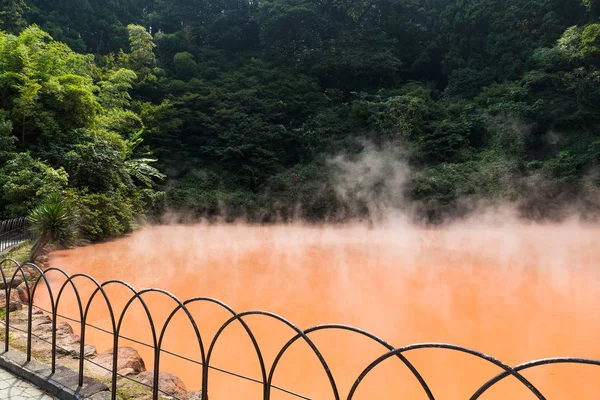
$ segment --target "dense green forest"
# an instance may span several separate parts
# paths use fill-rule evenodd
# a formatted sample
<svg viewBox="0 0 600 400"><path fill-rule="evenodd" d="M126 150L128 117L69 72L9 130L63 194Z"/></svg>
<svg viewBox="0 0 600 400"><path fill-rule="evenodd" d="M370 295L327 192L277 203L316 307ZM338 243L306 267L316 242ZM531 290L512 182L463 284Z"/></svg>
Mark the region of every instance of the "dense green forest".
<svg viewBox="0 0 600 400"><path fill-rule="evenodd" d="M194 217L224 216L259 221L296 218L334 221L370 216L388 208L404 208L423 221L439 221L464 215L480 204L514 203L526 218L558 218L575 209L593 217L600 208L600 34L599 0L269 0L4 0L0 10L0 205L1 217L24 215L51 193L61 192L77 208L85 236L95 240L130 231L142 217L154 217L168 210Z"/></svg>

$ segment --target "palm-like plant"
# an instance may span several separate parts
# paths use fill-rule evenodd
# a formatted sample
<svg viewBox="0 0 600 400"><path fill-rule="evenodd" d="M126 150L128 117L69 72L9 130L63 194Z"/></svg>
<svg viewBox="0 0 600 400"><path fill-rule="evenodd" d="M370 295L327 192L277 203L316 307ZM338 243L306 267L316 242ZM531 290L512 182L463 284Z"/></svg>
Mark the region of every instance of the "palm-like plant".
<svg viewBox="0 0 600 400"><path fill-rule="evenodd" d="M75 243L76 233L75 223L76 219L74 211L68 203L57 193L48 197L47 201L32 210L27 219L31 230L38 238L31 251L30 255L31 261L35 261L50 242L64 246L69 246Z"/></svg>
<svg viewBox="0 0 600 400"><path fill-rule="evenodd" d="M130 175L131 175L149 187L151 187L153 182L152 178L163 179L167 176L162 174L159 170L149 164L156 162L158 159L148 158L131 158L135 150L143 141L142 135L144 130L140 130L129 139L127 143L127 158L125 164Z"/></svg>

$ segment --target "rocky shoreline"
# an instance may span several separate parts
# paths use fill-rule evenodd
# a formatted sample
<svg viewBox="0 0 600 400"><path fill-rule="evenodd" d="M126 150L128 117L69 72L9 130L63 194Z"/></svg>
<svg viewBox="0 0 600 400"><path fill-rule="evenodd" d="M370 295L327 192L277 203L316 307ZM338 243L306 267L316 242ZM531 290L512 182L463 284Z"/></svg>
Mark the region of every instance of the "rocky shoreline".
<svg viewBox="0 0 600 400"><path fill-rule="evenodd" d="M120 376L117 381L118 395L124 399L147 400L151 399L151 390L144 385L152 386L154 371L146 369L146 364L135 348L125 346L118 349L117 372ZM6 283L11 289L8 309L10 313L10 334L11 346L21 350L26 349L28 315L27 306L29 299L27 288L21 275ZM39 361L48 363L51 359L52 321L51 317L33 306L32 313L32 356ZM57 343L57 363L73 370L78 371L81 337L75 333L69 322L62 321L57 323L56 331ZM110 385L113 357L113 348L97 354L96 346L87 343L84 347L84 375ZM159 372L159 388L162 392L161 397L168 399L177 398L185 400L201 400L201 392L189 392L184 382L178 377L170 373ZM5 283L0 282L0 309L6 309ZM35 280L37 272L33 267L25 270L26 280ZM48 257L46 253L37 264L43 271L48 267ZM132 382L126 378L132 379L138 383Z"/></svg>

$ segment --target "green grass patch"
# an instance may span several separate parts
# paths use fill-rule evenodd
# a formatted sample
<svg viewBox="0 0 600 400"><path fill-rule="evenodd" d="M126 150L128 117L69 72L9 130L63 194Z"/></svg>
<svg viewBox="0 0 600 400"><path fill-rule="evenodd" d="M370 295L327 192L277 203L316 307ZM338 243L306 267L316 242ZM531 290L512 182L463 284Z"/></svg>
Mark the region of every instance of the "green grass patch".
<svg viewBox="0 0 600 400"><path fill-rule="evenodd" d="M31 249L33 245L33 241L29 241L21 244L8 252L8 254L4 256L0 256L0 260L8 258L16 259L15 260L22 264L28 261Z"/></svg>
<svg viewBox="0 0 600 400"><path fill-rule="evenodd" d="M152 397L152 391L148 388L140 384L130 381L126 379L119 379L118 384L117 392L117 396L124 400L150 400Z"/></svg>

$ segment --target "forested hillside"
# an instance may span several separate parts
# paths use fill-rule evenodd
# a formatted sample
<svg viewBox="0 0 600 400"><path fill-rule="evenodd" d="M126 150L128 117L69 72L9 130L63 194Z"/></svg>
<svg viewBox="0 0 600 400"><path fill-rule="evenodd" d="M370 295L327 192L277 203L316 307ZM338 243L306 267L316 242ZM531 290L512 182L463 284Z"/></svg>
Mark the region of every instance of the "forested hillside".
<svg viewBox="0 0 600 400"><path fill-rule="evenodd" d="M373 204L410 209L417 217L432 222L463 215L479 204L513 202L526 218L558 218L575 209L591 216L599 210L600 160L600 2L596 0L266 0L261 2L226 0L9 0L2 2L0 46L0 209L3 217L26 214L46 194L62 190L84 216L86 236L97 239L129 231L138 217L173 210L197 217L223 215L264 222L295 217L311 220L340 220L373 214Z"/></svg>

